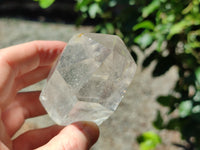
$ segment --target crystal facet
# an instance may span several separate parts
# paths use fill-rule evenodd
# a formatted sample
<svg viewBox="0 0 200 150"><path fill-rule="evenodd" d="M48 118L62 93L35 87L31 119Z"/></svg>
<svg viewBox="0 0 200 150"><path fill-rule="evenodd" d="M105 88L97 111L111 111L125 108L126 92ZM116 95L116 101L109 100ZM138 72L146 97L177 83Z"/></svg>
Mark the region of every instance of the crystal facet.
<svg viewBox="0 0 200 150"><path fill-rule="evenodd" d="M94 121L99 125L111 115L116 109L122 99L125 92L132 80L136 69L136 66L134 61L122 40L118 36L102 34L87 33L85 34L80 34L74 35L67 45L61 56L51 71L47 80L47 82L40 96L40 100L50 116L57 124L66 125L76 121L86 120L87 121Z"/></svg>

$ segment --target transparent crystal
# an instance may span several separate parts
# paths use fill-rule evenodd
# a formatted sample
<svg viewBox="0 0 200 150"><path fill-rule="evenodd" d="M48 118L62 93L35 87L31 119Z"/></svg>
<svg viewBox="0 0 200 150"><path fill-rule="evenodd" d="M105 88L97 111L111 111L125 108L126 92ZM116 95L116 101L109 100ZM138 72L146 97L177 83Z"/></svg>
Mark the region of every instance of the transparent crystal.
<svg viewBox="0 0 200 150"><path fill-rule="evenodd" d="M123 97L126 90L133 78L136 68L135 62L121 39L117 36L112 35L89 33L81 34L74 35L67 45L61 56L51 71L46 84L40 96L40 100L50 116L57 124L66 125L76 121L86 120L87 121L94 121L99 125L111 115L116 109Z"/></svg>

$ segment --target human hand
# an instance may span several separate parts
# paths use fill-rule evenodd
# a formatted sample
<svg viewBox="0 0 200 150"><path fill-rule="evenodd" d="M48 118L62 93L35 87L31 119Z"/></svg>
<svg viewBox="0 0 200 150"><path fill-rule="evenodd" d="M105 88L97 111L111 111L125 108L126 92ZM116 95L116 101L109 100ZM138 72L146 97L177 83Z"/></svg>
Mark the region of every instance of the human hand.
<svg viewBox="0 0 200 150"><path fill-rule="evenodd" d="M37 129L28 131L16 138L17 139L12 140L12 136L17 132L27 118L29 118L45 114L46 112L39 101L39 96L40 92L33 92L19 93L19 89L20 90L45 78L46 78L49 72L52 65L62 51L66 44L67 43L56 41L36 41L14 46L0 50L0 150L27 150L31 149L44 150L85 150L90 148L97 140L99 135L99 131L97 126L93 123L89 122L77 122L72 124L65 127L58 126L56 125L42 129Z"/></svg>

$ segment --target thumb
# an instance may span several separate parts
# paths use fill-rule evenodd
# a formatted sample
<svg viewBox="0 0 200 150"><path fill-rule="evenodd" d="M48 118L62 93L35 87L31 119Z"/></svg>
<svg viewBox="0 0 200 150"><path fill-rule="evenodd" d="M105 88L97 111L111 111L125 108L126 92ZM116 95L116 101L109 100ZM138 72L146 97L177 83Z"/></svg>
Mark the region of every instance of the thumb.
<svg viewBox="0 0 200 150"><path fill-rule="evenodd" d="M53 138L45 145L37 149L38 150L88 150L97 140L99 136L99 129L98 127L95 123L91 122L76 122L64 128L58 135Z"/></svg>

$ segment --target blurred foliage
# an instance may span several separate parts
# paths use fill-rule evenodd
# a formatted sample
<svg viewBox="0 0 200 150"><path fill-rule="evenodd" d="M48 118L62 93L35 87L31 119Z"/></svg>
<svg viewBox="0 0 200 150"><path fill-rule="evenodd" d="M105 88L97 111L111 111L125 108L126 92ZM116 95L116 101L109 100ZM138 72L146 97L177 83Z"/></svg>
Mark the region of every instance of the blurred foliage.
<svg viewBox="0 0 200 150"><path fill-rule="evenodd" d="M158 135L152 131L147 131L149 132L144 132L142 135L138 136L137 140L140 145L140 150L151 150L155 149L157 145L161 143L161 138L158 136L160 135Z"/></svg>
<svg viewBox="0 0 200 150"><path fill-rule="evenodd" d="M116 34L120 36L131 49L131 45L138 45L145 52L150 46L154 49L151 53L143 62L143 68L148 67L151 63L151 62L156 60L156 64L152 74L155 77L160 76L167 72L172 66L176 66L178 70L178 78L175 86L168 95L158 97L156 101L163 106L168 107L167 120L165 122L159 110L153 125L158 129L163 129L176 130L180 132L183 138L188 144L180 146L191 150L196 149L200 149L200 99L200 30L200 0L155 0L151 1L141 0L98 0L94 1L90 0L77 0L76 10L80 11L82 15L78 20L78 25L88 18L95 19L101 18L101 22L96 27L96 32L111 34ZM171 115L175 113L177 115Z"/></svg>
<svg viewBox="0 0 200 150"><path fill-rule="evenodd" d="M175 66L178 70L178 78L174 87L168 95L164 95L157 98L157 102L161 105L168 108L167 119L164 120L162 114L159 110L153 125L158 129L176 130L180 132L182 137L187 143L186 145L178 145L187 150L200 150L200 81L200 0L119 0L76 0L75 10L80 13L80 17L77 20L77 25L83 24L86 19L98 20L98 23L95 28L96 32L111 34L115 34L121 37L130 49L134 45L138 45L142 51L147 51L150 46L153 51L146 58L143 62L143 67L146 68L154 61L156 64L152 74L155 78L164 74L171 68ZM136 58L136 54L131 50L132 57ZM46 1L44 0L39 0L39 2Z"/></svg>
<svg viewBox="0 0 200 150"><path fill-rule="evenodd" d="M40 7L44 9L49 7L53 4L55 0L33 0L37 2L38 2Z"/></svg>

